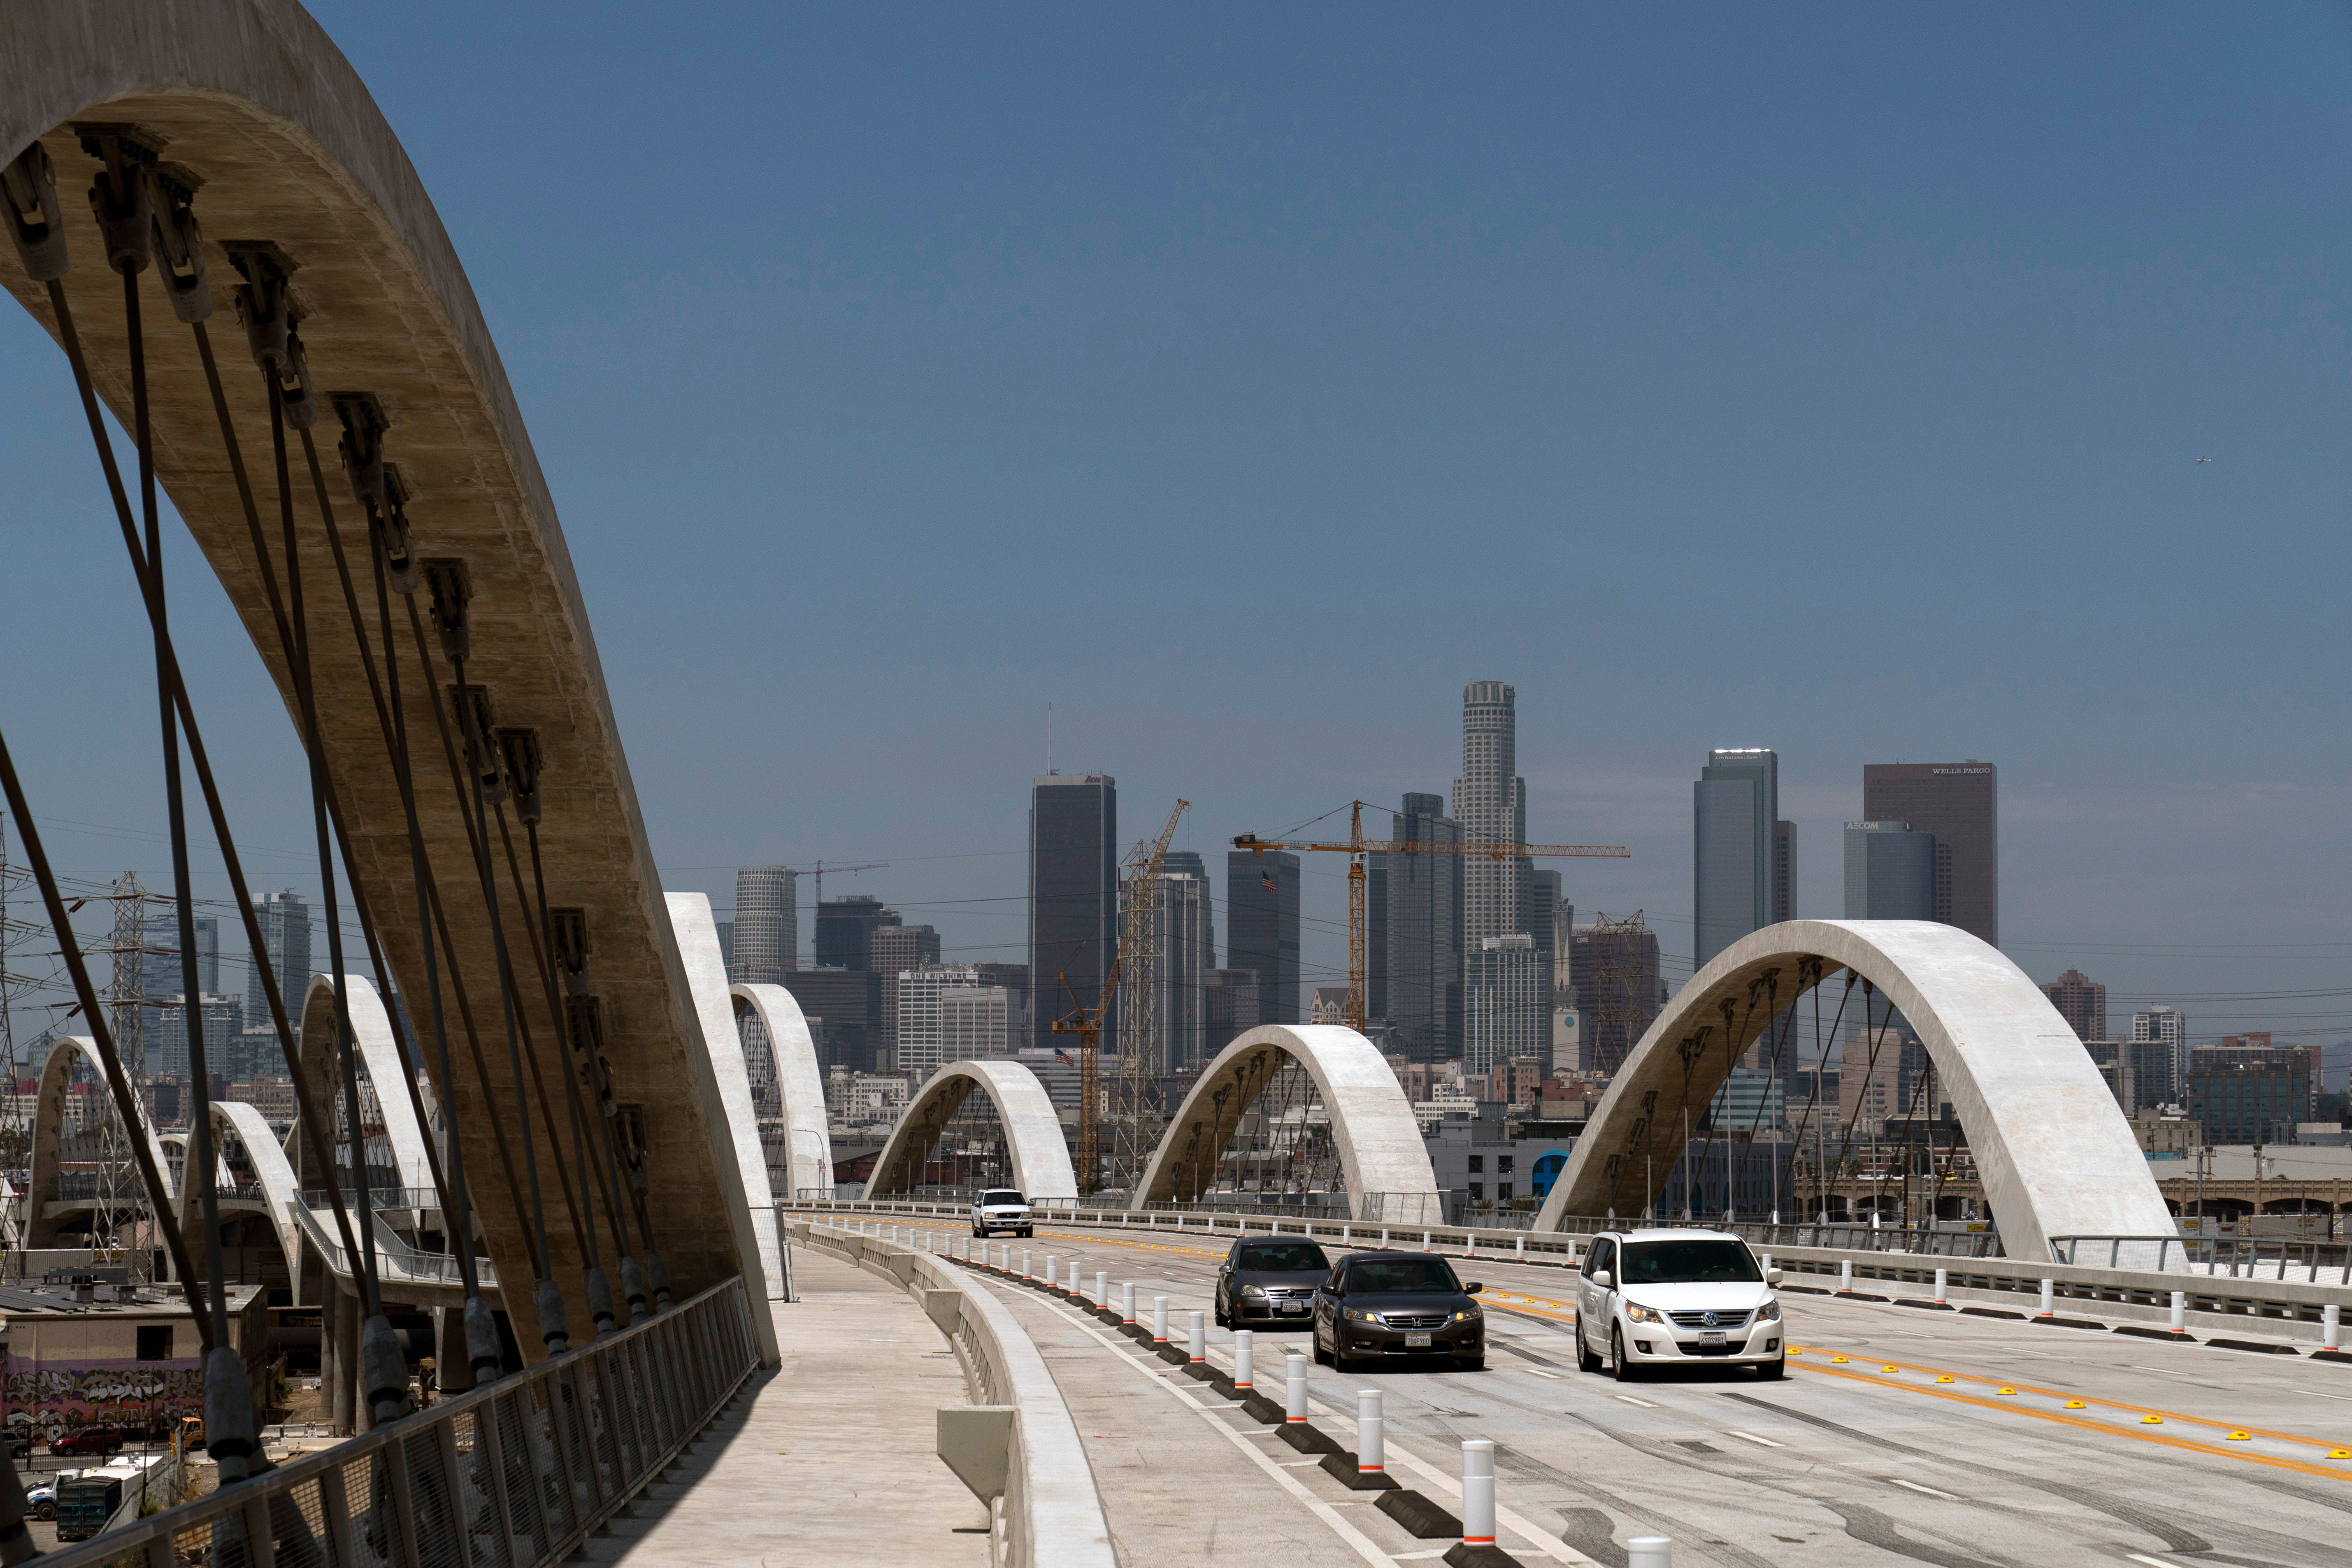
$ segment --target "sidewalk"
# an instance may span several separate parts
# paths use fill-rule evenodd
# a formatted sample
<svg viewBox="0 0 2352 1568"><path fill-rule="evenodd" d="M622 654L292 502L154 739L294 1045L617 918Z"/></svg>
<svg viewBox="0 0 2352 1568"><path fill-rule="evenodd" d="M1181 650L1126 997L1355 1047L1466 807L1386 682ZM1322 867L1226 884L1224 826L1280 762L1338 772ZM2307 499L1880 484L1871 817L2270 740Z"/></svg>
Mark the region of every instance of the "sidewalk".
<svg viewBox="0 0 2352 1568"><path fill-rule="evenodd" d="M586 1561L637 1568L782 1568L803 1563L985 1568L989 1558L985 1510L935 1455L937 1408L968 1402L962 1376L949 1345L914 1300L895 1285L823 1252L801 1247L792 1258L800 1302L771 1302L783 1358L779 1371L761 1373L661 1480L586 1545Z"/></svg>

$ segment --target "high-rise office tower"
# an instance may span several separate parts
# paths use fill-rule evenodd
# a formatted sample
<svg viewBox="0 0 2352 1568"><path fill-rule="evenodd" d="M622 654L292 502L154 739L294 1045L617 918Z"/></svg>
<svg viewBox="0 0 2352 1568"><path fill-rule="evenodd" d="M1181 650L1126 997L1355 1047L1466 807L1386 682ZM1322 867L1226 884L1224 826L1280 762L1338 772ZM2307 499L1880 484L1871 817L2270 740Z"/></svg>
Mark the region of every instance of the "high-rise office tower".
<svg viewBox="0 0 2352 1568"><path fill-rule="evenodd" d="M1998 851L1997 768L1970 760L1952 764L1905 763L1868 764L1864 767L1863 816L1873 819L1902 821L1935 838L1935 910L1930 918L1967 930L1990 944L1998 945Z"/></svg>
<svg viewBox="0 0 2352 1568"><path fill-rule="evenodd" d="M874 925L868 937L870 965L881 977L881 1044L895 1048L898 1041L896 979L904 972L940 963L940 938L933 926L898 924Z"/></svg>
<svg viewBox="0 0 2352 1568"><path fill-rule="evenodd" d="M736 907L729 960L730 981L746 984L782 984L784 973L798 966L796 874L784 866L740 868L736 874Z"/></svg>
<svg viewBox="0 0 2352 1568"><path fill-rule="evenodd" d="M1774 873L1773 917L1775 924L1795 919L1795 903L1797 831L1795 823L1781 819L1776 826L1776 849Z"/></svg>
<svg viewBox="0 0 2352 1568"><path fill-rule="evenodd" d="M898 1026L892 1065L922 1082L947 1061L966 1058L951 1046L942 1008L944 998L959 992L982 990L977 972L971 965L940 965L934 963L910 968L886 978L884 990L891 999L887 1005ZM969 1035L969 1018L964 1018L954 1031L960 1044Z"/></svg>
<svg viewBox="0 0 2352 1568"><path fill-rule="evenodd" d="M1433 1063L1460 1058L1462 1045L1465 969L1463 911L1465 857L1451 853L1373 855L1368 858L1368 902L1381 910L1378 942L1370 939L1375 924L1368 916L1368 990L1372 973L1379 975L1378 1000L1367 999L1370 1013L1391 1026L1391 1048L1417 1061ZM1462 826L1444 815L1443 798L1432 793L1407 793L1391 834L1396 840L1413 843L1460 843Z"/></svg>
<svg viewBox="0 0 2352 1568"><path fill-rule="evenodd" d="M1118 931L1118 856L1116 781L1108 774L1052 774L1034 778L1030 818L1028 946L1032 983L1032 1045L1041 1049L1071 1044L1051 1034L1051 1023L1076 1008L1096 1006ZM1107 1019L1101 1049L1116 1050L1115 1019Z"/></svg>
<svg viewBox="0 0 2352 1568"><path fill-rule="evenodd" d="M1454 815L1466 841L1476 845L1525 842L1525 784L1516 773L1515 688L1500 681L1478 681L1465 688L1463 726L1463 773L1454 783ZM1464 941L1471 948L1482 938L1521 932L1528 862L1522 859L1465 856Z"/></svg>
<svg viewBox="0 0 2352 1568"><path fill-rule="evenodd" d="M2106 1041L2105 985L2090 980L2078 970L2070 968L2055 980L2040 987L2081 1041Z"/></svg>
<svg viewBox="0 0 2352 1568"><path fill-rule="evenodd" d="M1234 849L1227 856L1227 956L1230 968L1254 971L1257 977L1257 1023L1296 1024L1301 1021L1299 989L1300 860L1289 852Z"/></svg>
<svg viewBox="0 0 2352 1568"><path fill-rule="evenodd" d="M869 895L852 895L819 905L814 946L817 967L879 971L874 960L874 933L878 927L900 925L900 916Z"/></svg>
<svg viewBox="0 0 2352 1568"><path fill-rule="evenodd" d="M231 1081L250 1080L255 1068L236 1047L244 1029L242 1006L232 995L203 994L199 1005L208 1074ZM151 1076L184 1079L191 1075L185 997L175 994L153 999L161 1004L151 1013L146 1030L146 1072ZM273 1031L268 1037L269 1048L263 1069L282 1072Z"/></svg>
<svg viewBox="0 0 2352 1568"><path fill-rule="evenodd" d="M266 951L255 954L247 976L246 1014L264 1022L270 1020L261 966L266 963L278 982L290 1024L299 1033L303 999L311 973L311 927L307 903L298 892L290 889L263 897L254 907Z"/></svg>
<svg viewBox="0 0 2352 1568"><path fill-rule="evenodd" d="M1779 831L1776 752L1767 749L1714 749L1694 786L1694 868L1695 963L1702 967L1736 941L1773 921L1776 902Z"/></svg>
<svg viewBox="0 0 2352 1568"><path fill-rule="evenodd" d="M1556 994L1559 974L1554 956L1558 933L1554 925L1563 906L1561 872L1552 869L1529 868L1525 883L1525 904L1522 923L1537 955L1537 991L1542 1015L1534 1035L1534 1048L1516 1051L1517 1058L1538 1057L1549 1067L1549 1014Z"/></svg>
<svg viewBox="0 0 2352 1568"><path fill-rule="evenodd" d="M1934 921L1937 903L1937 842L1932 835L1913 830L1910 825L1900 821L1856 821L1844 824L1844 919Z"/></svg>
<svg viewBox="0 0 2352 1568"><path fill-rule="evenodd" d="M2189 1061L2185 1014L2168 1005L2160 1005L2134 1014L2131 1038L2137 1042L2159 1042L2166 1047L2162 1056L2164 1081L2161 1095L2167 1102L2180 1103L2185 1100Z"/></svg>
<svg viewBox="0 0 2352 1568"><path fill-rule="evenodd" d="M1170 851L1153 889L1147 894L1130 882L1123 888L1123 897L1150 896L1154 997L1152 1058L1144 1069L1153 1074L1176 1071L1205 1059L1208 1017L1202 984L1205 973L1215 968L1213 900L1204 864L1195 851Z"/></svg>
<svg viewBox="0 0 2352 1568"><path fill-rule="evenodd" d="M1491 1074L1514 1058L1542 1058L1549 1053L1550 1009L1538 986L1544 955L1525 932L1481 938L1467 953L1465 978L1464 1071L1468 1074Z"/></svg>
<svg viewBox="0 0 2352 1568"><path fill-rule="evenodd" d="M1596 1076L1612 1076L1657 1016L1663 1003L1657 936L1636 918L1612 921L1603 917L1591 925L1577 927L1570 937L1572 985L1580 1024L1582 1056L1580 1070Z"/></svg>
<svg viewBox="0 0 2352 1568"><path fill-rule="evenodd" d="M181 994L184 990L179 961L179 932L176 908L148 915L142 943L145 949L141 977L143 994L152 1000ZM215 917L199 916L194 920L197 956L196 966L202 994L219 993L218 921Z"/></svg>
<svg viewBox="0 0 2352 1568"><path fill-rule="evenodd" d="M1030 967L1024 963L992 962L980 962L973 964L983 987L1002 988L1007 993L1011 1049L1024 1048L1030 1041L1029 1021L1032 1015L1032 986Z"/></svg>
<svg viewBox="0 0 2352 1568"><path fill-rule="evenodd" d="M1203 990L1208 1021L1204 1049L1210 1058L1237 1037L1258 1025L1257 980L1254 971L1229 969L1212 969L1203 977Z"/></svg>

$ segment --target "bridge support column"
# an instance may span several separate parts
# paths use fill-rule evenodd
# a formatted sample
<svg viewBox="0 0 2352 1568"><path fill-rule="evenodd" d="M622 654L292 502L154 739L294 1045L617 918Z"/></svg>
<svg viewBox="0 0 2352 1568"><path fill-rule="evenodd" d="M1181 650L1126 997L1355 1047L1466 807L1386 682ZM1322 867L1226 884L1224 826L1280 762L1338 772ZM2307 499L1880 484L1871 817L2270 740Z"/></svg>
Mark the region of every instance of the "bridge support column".
<svg viewBox="0 0 2352 1568"><path fill-rule="evenodd" d="M462 1306L443 1306L435 1308L436 1384L442 1394L465 1392L476 1385L467 1345Z"/></svg>
<svg viewBox="0 0 2352 1568"><path fill-rule="evenodd" d="M359 1360L360 1301L349 1296L331 1278L326 1297L332 1318L322 1326L322 1370L329 1344L332 1344L332 1381L327 1386L334 1432L340 1436L354 1435L362 1429L357 1388Z"/></svg>

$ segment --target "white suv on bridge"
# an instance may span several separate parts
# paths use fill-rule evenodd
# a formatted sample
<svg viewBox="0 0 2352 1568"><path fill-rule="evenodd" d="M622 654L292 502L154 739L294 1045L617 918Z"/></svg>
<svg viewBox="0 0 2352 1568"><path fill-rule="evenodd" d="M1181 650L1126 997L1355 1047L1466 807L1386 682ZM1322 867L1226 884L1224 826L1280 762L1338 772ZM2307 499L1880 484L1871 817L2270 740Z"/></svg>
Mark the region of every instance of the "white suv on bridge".
<svg viewBox="0 0 2352 1568"><path fill-rule="evenodd" d="M1015 1189L986 1189L978 1194L973 1203L971 1215L971 1233L975 1237L985 1237L1000 1231L1027 1238L1033 1235L1033 1218L1031 1207L1024 1194Z"/></svg>
<svg viewBox="0 0 2352 1568"><path fill-rule="evenodd" d="M1764 1379L1784 1376L1786 1353L1780 1303L1772 1289L1781 1280L1780 1269L1763 1270L1744 1240L1727 1233L1694 1229L1649 1229L1603 1233L1593 1239L1581 1266L1578 1311L1579 1363L1586 1373L1608 1369L1619 1381L1631 1381L1650 1368L1675 1365L1754 1366Z"/></svg>

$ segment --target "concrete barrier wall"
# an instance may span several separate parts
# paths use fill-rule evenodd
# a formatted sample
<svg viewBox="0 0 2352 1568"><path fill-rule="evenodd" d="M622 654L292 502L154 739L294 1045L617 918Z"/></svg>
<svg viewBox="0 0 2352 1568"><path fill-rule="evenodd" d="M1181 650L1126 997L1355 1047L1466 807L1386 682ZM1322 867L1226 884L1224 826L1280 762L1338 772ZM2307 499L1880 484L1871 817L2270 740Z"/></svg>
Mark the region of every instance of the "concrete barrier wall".
<svg viewBox="0 0 2352 1568"><path fill-rule="evenodd" d="M784 1226L793 1242L821 1248L895 1280L920 1300L955 1347L976 1405L1010 1407L1013 1411L1003 1494L991 1502L992 1560L1004 1568L1116 1568L1117 1561L1089 1461L1062 1395L1036 1347L1010 1310L984 1287L939 1255L796 1218ZM948 1296L953 1297L953 1311L943 1310Z"/></svg>

